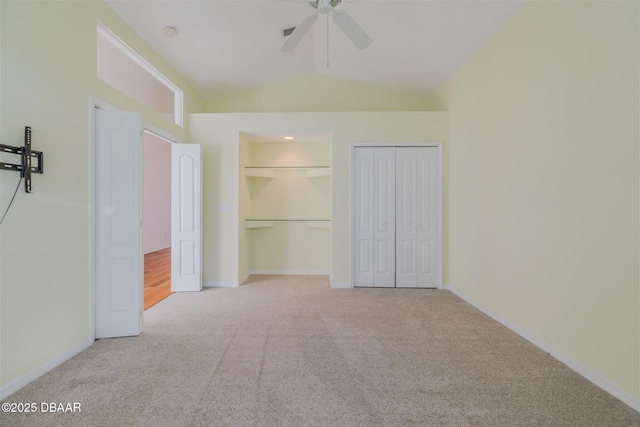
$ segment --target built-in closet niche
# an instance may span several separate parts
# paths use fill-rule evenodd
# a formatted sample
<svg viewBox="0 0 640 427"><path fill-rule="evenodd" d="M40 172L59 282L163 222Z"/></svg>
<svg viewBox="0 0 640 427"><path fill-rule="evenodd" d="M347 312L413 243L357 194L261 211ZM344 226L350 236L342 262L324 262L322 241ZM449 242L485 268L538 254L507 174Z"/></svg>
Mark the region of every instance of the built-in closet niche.
<svg viewBox="0 0 640 427"><path fill-rule="evenodd" d="M241 198L241 226L244 230L248 271L255 274L330 274L331 184L331 146L330 135L310 140L299 141L300 135L293 142L265 141L263 136L259 141L254 141L250 135L245 135L244 148L241 152L241 168L245 189L245 199Z"/></svg>

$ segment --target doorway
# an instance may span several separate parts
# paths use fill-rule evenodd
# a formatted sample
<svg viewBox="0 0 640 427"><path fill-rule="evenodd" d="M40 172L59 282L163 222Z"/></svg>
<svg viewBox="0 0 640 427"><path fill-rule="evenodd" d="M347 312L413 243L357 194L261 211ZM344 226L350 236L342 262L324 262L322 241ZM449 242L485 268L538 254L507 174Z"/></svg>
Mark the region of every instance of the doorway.
<svg viewBox="0 0 640 427"><path fill-rule="evenodd" d="M119 111L103 101L90 97L90 191L90 310L90 329L94 338L103 338L140 335L143 325L143 292L142 189L143 119L140 113ZM201 149L199 145L175 143L171 145L171 285L173 291L198 291L202 290L201 225ZM163 132L153 129L149 132L165 139Z"/></svg>
<svg viewBox="0 0 640 427"><path fill-rule="evenodd" d="M145 129L143 140L143 234L144 268L144 310L148 309L173 294L171 290L171 142Z"/></svg>

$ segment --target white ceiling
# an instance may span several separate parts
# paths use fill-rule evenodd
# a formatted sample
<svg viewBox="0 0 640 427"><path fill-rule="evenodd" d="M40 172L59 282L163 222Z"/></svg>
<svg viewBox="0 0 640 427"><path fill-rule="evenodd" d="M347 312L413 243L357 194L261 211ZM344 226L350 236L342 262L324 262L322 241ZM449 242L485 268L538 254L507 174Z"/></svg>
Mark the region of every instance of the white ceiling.
<svg viewBox="0 0 640 427"><path fill-rule="evenodd" d="M330 67L326 67L327 49L327 20L322 14L314 26L292 53L283 53L279 50L284 40L281 34L281 29L294 26L314 11L309 4L271 0L164 0L106 0L109 5L164 58L204 96L211 99L314 73L321 73L401 91L427 96L443 83L501 26L522 6L524 0L495 1L475 0L362 0L340 4L337 8L344 9L373 39L372 45L361 51L354 47L333 21L329 21L329 53ZM176 38L167 38L161 30L166 26L173 26L179 31Z"/></svg>

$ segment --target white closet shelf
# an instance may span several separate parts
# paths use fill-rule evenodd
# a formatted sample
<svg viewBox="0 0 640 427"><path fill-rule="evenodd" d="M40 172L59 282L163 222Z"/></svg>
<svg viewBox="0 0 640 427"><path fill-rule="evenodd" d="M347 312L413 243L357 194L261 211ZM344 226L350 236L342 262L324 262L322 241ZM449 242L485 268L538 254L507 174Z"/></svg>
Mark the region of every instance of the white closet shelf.
<svg viewBox="0 0 640 427"><path fill-rule="evenodd" d="M331 169L329 168L324 168L320 169L310 169L306 171L306 177L309 178L317 177L330 176L331 174Z"/></svg>
<svg viewBox="0 0 640 427"><path fill-rule="evenodd" d="M279 167L265 166L249 166L244 168L244 172L245 176L254 177L273 178L275 175L275 171L306 171L305 175L309 178L316 177L327 176L331 176L331 166L283 166Z"/></svg>
<svg viewBox="0 0 640 427"><path fill-rule="evenodd" d="M331 221L330 219L244 219L244 228L266 228L275 226L277 223L288 222L303 222L307 227L312 228L330 229L330 225Z"/></svg>
<svg viewBox="0 0 640 427"><path fill-rule="evenodd" d="M272 178L275 176L274 172L275 171L271 169L251 168L245 168L245 173L244 171L245 176L254 177Z"/></svg>
<svg viewBox="0 0 640 427"><path fill-rule="evenodd" d="M275 223L274 221L262 220L245 220L244 225L245 228L265 228L272 227L276 224Z"/></svg>

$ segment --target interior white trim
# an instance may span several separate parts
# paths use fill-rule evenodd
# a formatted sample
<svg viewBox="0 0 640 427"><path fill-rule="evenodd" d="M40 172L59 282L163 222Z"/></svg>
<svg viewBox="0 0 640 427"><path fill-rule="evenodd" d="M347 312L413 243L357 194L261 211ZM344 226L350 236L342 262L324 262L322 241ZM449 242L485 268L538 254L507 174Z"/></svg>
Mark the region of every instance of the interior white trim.
<svg viewBox="0 0 640 427"><path fill-rule="evenodd" d="M250 277L252 273L249 270L239 282L239 286L240 286Z"/></svg>
<svg viewBox="0 0 640 427"><path fill-rule="evenodd" d="M98 20L97 25L97 32L132 60L169 89L174 92L174 123L182 128L184 123L183 102L184 95L182 90L167 78L116 35Z"/></svg>
<svg viewBox="0 0 640 427"><path fill-rule="evenodd" d="M350 190L352 195L355 187L355 170L353 167L354 152L356 147L437 147L438 151L438 216L438 248L437 248L439 260L438 283L438 289L443 289L443 240L442 242L443 227L443 146L442 142L414 141L416 142L352 142L350 145L350 153L349 164L351 169L350 174ZM354 216L355 208L355 198L351 196L350 205L351 203L350 222L350 256L351 260L350 265L350 279L349 288L354 288L355 278L355 272L354 268L355 262L354 234L355 226L355 220Z"/></svg>
<svg viewBox="0 0 640 427"><path fill-rule="evenodd" d="M144 127L144 132L164 141L172 144L177 143L185 143L185 141L179 139L167 132L158 127L145 122Z"/></svg>
<svg viewBox="0 0 640 427"><path fill-rule="evenodd" d="M311 275L309 276L324 275L329 276L329 271L303 270L251 270L238 282L229 282L207 281L203 281L203 287L217 288L232 288L239 287L252 275Z"/></svg>
<svg viewBox="0 0 640 427"><path fill-rule="evenodd" d="M311 270L251 270L251 275L303 275L314 276L322 275L330 276L330 271Z"/></svg>
<svg viewBox="0 0 640 427"><path fill-rule="evenodd" d="M68 360L88 348L93 344L94 340L90 338L86 338L86 339L36 368L6 385L0 389L0 400L3 400L20 389Z"/></svg>
<svg viewBox="0 0 640 427"><path fill-rule="evenodd" d="M208 281L203 281L203 287L216 288L235 288L240 286L241 285L237 282L228 282Z"/></svg>
<svg viewBox="0 0 640 427"><path fill-rule="evenodd" d="M335 282L331 282L330 286L331 288L340 289L350 289L354 287L349 283Z"/></svg>
<svg viewBox="0 0 640 427"><path fill-rule="evenodd" d="M151 246L148 251L144 251L143 249L144 255L145 255L162 250L167 249L168 249L172 246L169 245L168 247L166 244L159 244L155 246Z"/></svg>
<svg viewBox="0 0 640 427"><path fill-rule="evenodd" d="M504 318L483 306L456 287L448 284L445 289L450 291L487 315L546 352L602 389L615 397L635 410L640 412L640 398L622 389L600 374L591 370L567 355Z"/></svg>

